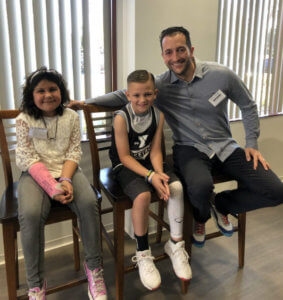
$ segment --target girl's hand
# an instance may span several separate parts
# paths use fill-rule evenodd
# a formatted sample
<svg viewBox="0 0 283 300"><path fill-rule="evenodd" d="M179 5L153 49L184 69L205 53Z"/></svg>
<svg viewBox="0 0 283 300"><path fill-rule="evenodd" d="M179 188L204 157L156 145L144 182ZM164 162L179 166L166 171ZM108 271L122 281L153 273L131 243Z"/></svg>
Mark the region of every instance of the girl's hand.
<svg viewBox="0 0 283 300"><path fill-rule="evenodd" d="M61 202L62 204L66 204L71 202L72 200L73 202L73 187L71 183L67 181L62 181L61 184L62 189L66 192L65 193L61 195L58 195L54 197L55 200Z"/></svg>
<svg viewBox="0 0 283 300"><path fill-rule="evenodd" d="M71 195L73 195L73 187L71 183L67 181L62 181L61 184L61 186L65 192Z"/></svg>
<svg viewBox="0 0 283 300"><path fill-rule="evenodd" d="M152 181L151 182L160 198L166 201L168 200L170 196L170 192L169 187L167 181L168 180L163 178L165 177L157 173L154 173L152 177ZM165 175L168 177L166 174Z"/></svg>

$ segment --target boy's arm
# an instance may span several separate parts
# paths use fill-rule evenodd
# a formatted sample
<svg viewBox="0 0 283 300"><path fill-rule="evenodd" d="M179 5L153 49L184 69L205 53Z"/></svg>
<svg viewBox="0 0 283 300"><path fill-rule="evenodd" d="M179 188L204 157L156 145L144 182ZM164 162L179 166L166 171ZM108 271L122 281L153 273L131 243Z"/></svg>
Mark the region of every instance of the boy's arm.
<svg viewBox="0 0 283 300"><path fill-rule="evenodd" d="M158 173L163 173L163 157L161 149L161 142L162 138L164 121L164 117L163 113L160 112L160 118L158 126L154 137L152 142L152 146L150 154L150 159L152 164L154 168L154 171Z"/></svg>
<svg viewBox="0 0 283 300"><path fill-rule="evenodd" d="M117 115L114 120L114 127L115 141L119 157L122 164L129 169L145 178L148 174L149 170L143 166L135 159L130 155L130 151L128 139L128 135L125 121L123 117L119 115ZM151 176L151 182L154 187L159 195L161 199L168 200L169 196L169 190L168 185L164 184L164 180L162 176L157 173L153 173L155 174ZM162 155L161 158L162 160Z"/></svg>
<svg viewBox="0 0 283 300"><path fill-rule="evenodd" d="M128 139L128 135L127 130L126 123L123 117L117 114L114 120L114 129L115 141L119 158L122 164L129 169L138 174L144 177L146 177L147 173L148 173L148 169L143 166L135 159L130 155L130 151Z"/></svg>
<svg viewBox="0 0 283 300"><path fill-rule="evenodd" d="M150 159L155 172L156 172L156 175L152 177L152 183L156 189L162 199L167 200L168 200L170 195L170 191L168 185L169 176L163 172L163 157L161 148L161 144L163 132L164 118L164 114L160 112L160 118L158 126L155 135L153 139L152 144L150 155Z"/></svg>

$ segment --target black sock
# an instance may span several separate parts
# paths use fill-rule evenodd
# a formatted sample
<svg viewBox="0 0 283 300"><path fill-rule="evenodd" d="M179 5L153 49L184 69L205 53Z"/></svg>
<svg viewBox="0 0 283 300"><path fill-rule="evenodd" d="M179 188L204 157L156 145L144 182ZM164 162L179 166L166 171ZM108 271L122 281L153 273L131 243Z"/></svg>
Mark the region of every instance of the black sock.
<svg viewBox="0 0 283 300"><path fill-rule="evenodd" d="M137 236L135 233L135 236L137 244L137 250L140 251L148 250L149 249L148 238L148 233L146 233L146 234L142 236Z"/></svg>

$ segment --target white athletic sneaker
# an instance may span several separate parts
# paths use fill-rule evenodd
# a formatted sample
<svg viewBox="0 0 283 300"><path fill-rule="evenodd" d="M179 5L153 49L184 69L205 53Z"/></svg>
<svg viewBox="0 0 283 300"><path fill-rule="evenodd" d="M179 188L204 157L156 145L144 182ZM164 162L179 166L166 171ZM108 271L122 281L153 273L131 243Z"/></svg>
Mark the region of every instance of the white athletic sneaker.
<svg viewBox="0 0 283 300"><path fill-rule="evenodd" d="M185 242L181 241L175 244L169 239L166 243L164 247L165 253L170 257L173 267L174 271L177 276L178 277L183 280L190 280L192 277L192 272L188 261L189 257L189 256L185 249Z"/></svg>
<svg viewBox="0 0 283 300"><path fill-rule="evenodd" d="M154 257L151 255L151 251L149 248L148 250L140 251L136 251L136 256L132 257L132 261L137 263L137 267L138 265L140 279L142 283L146 288L150 290L154 290L158 288L159 287L161 283L161 279L160 274L156 267L155 266L153 261Z"/></svg>
<svg viewBox="0 0 283 300"><path fill-rule="evenodd" d="M205 237L206 233L205 228L205 223L201 223L194 220L193 221L193 232L192 241L195 246L200 248L204 246L205 242Z"/></svg>
<svg viewBox="0 0 283 300"><path fill-rule="evenodd" d="M211 214L214 220L216 225L222 234L228 237L232 236L232 235L234 231L232 223L229 221L228 217L222 214L218 211L214 205L211 205Z"/></svg>

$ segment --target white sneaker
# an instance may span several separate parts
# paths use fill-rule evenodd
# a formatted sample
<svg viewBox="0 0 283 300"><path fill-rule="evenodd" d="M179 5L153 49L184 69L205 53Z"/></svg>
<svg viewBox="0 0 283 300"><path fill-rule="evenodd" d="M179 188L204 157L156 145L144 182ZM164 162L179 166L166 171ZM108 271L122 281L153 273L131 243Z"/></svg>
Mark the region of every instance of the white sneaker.
<svg viewBox="0 0 283 300"><path fill-rule="evenodd" d="M222 214L218 211L214 205L211 205L211 214L214 220L216 225L222 234L228 237L232 236L232 235L234 231L232 223L229 221L228 217Z"/></svg>
<svg viewBox="0 0 283 300"><path fill-rule="evenodd" d="M146 288L150 290L154 290L158 288L159 287L161 283L161 279L160 274L156 267L155 266L153 261L154 257L151 255L151 251L149 248L148 250L140 251L136 251L136 256L132 257L132 261L137 263L137 267L138 265L140 279L142 283Z"/></svg>
<svg viewBox="0 0 283 300"><path fill-rule="evenodd" d="M206 231L205 230L205 223L201 223L194 220L193 221L193 232L192 241L195 246L201 248L204 246L205 242Z"/></svg>
<svg viewBox="0 0 283 300"><path fill-rule="evenodd" d="M185 242L181 241L175 244L169 239L166 243L164 247L165 253L170 257L173 267L174 271L177 276L178 277L183 280L190 280L192 277L192 272L188 261L189 257L189 256L185 249Z"/></svg>

